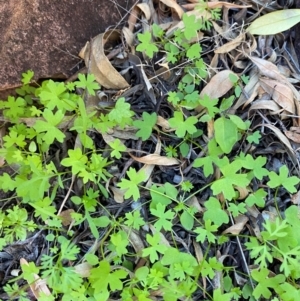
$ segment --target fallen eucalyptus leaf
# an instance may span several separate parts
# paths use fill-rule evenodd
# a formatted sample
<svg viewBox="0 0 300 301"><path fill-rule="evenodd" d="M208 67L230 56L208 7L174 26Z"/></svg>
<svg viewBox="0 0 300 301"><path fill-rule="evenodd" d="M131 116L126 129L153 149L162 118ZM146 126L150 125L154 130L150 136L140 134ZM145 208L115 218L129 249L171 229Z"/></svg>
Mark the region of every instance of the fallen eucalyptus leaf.
<svg viewBox="0 0 300 301"><path fill-rule="evenodd" d="M300 9L286 9L278 11L272 12L260 17L253 21L246 31L252 34L261 35L271 35L275 34L280 33L291 28L296 24L300 22Z"/></svg>

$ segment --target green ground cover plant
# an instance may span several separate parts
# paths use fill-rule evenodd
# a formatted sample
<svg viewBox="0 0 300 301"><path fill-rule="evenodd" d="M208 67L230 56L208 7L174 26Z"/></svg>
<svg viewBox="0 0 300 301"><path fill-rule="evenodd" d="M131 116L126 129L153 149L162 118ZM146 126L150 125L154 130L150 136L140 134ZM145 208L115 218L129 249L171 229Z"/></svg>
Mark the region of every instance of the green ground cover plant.
<svg viewBox="0 0 300 301"><path fill-rule="evenodd" d="M282 165L277 172L267 169L267 156L255 156L240 146L248 142L250 148L260 143L260 132L252 130L251 121L229 112L248 80L246 76L230 78L234 85L228 96L221 99L212 99L206 95L200 96L197 86L207 77L209 70L201 56L201 44L192 42L200 30L209 30L212 21L220 18L220 10L206 8L212 18L197 23L194 16L183 15L184 27L176 30L168 37L160 26L153 24L152 30L137 35L139 43L136 49L152 59L157 52L164 51L170 65L186 61L177 90L168 92L167 101L173 113L167 120L170 131L165 133L157 123L158 116L156 112L135 113L125 98L118 98L114 106L103 111L89 110L84 100L86 95L93 95L101 88L92 74L78 76L78 80L72 83L56 82L50 79L32 86L33 72L24 73L22 78L23 86L17 90L18 96L0 102L0 108L9 125L0 149L0 156L11 169L12 173L3 172L0 178L0 189L10 196L1 202L14 205L3 205L0 214L1 227L0 250L18 240L25 240L30 233L39 229L46 233L47 247L38 264L32 261L27 265L22 265L22 271L5 285L4 290L11 299L29 300L28 289L36 284L38 274L52 293L39 292L39 300L90 301L122 300L126 301L177 300L276 300L291 301L299 298L300 223L298 206L292 205L283 212L277 208L277 217L262 222L260 235L225 232L235 219L246 214L250 208L264 209L266 196L271 193L277 207L277 194L282 190L291 194L296 192L300 179L291 173L286 165ZM164 146L165 157L186 158L190 149L204 153L191 161L192 168L201 171L208 182L199 187L194 185L191 179L183 179L179 185L170 182L158 183L152 182L144 170L137 165L129 166L123 178L115 180L113 167L128 151L124 141L118 137L100 149L91 137L92 133L107 134L114 128L124 129L135 127L136 138L144 142L164 134L176 143ZM226 262L227 255L221 256L217 251L234 238L251 260L245 263L247 273L237 269L233 260L230 266ZM132 210L119 215L112 215L104 204L111 194L106 184L114 181L126 201L132 202ZM89 229L92 238L86 248L72 238L78 229ZM73 223L66 227L61 212L69 197L68 206L76 209L69 213ZM189 235L193 253L176 235L175 226ZM209 124L213 124L214 136L208 139L204 131ZM81 189L75 193L72 188L74 181L80 184ZM143 213L142 198L146 203L148 218ZM194 203L195 196L202 200L201 206ZM240 199L241 191L247 191L247 197ZM199 105L203 108L200 114L196 109ZM61 198L61 194L67 191L68 195ZM85 90L80 96L78 89Z"/></svg>

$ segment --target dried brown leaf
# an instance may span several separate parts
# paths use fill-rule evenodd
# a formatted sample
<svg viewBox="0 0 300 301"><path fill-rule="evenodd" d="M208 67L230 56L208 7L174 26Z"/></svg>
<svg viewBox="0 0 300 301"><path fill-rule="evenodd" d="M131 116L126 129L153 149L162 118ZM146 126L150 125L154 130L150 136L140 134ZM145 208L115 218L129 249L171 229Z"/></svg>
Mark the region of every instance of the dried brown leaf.
<svg viewBox="0 0 300 301"><path fill-rule="evenodd" d="M105 44L108 42L114 43L119 41L121 37L121 32L118 30L108 30L107 32L97 35L92 41L90 45L89 41L84 48L80 51L79 56L85 60L85 65L89 68L90 72L94 75L98 83L102 86L109 89L122 89L128 87L129 85L127 82L112 65L106 56L104 50Z"/></svg>
<svg viewBox="0 0 300 301"><path fill-rule="evenodd" d="M214 50L215 53L219 54L224 53L228 53L233 50L237 48L243 41L245 38L245 34L241 34L234 39L225 44Z"/></svg>
<svg viewBox="0 0 300 301"><path fill-rule="evenodd" d="M294 128L296 127L292 127L291 126L290 131L284 131L284 133L287 137L288 138L294 142L296 143L300 143L300 127Z"/></svg>
<svg viewBox="0 0 300 301"><path fill-rule="evenodd" d="M247 211L252 217L257 218L258 218L259 214L260 216L260 211L254 206L249 207L247 206L246 205Z"/></svg>
<svg viewBox="0 0 300 301"><path fill-rule="evenodd" d="M69 209L62 211L59 215L60 218L61 216L63 226L67 226L71 224L73 220L72 216L70 215L75 212L73 209Z"/></svg>
<svg viewBox="0 0 300 301"><path fill-rule="evenodd" d="M151 10L148 4L146 3L140 3L135 6L138 7L144 15L147 20L149 20L151 17Z"/></svg>
<svg viewBox="0 0 300 301"><path fill-rule="evenodd" d="M233 84L231 80L230 82L229 76L230 74L235 75L235 73L229 70L223 70L212 77L208 84L203 88L200 94L200 97L204 97L204 95L208 95L212 99L221 97L229 91L233 86ZM202 106L197 106L196 111L200 112L203 108Z"/></svg>
<svg viewBox="0 0 300 301"><path fill-rule="evenodd" d="M275 101L271 100L258 100L254 102L253 102L249 110L268 110L273 112L277 114L278 114L283 111L282 110Z"/></svg>
<svg viewBox="0 0 300 301"><path fill-rule="evenodd" d="M178 3L174 0L161 0L159 1L163 3L167 6L171 8L173 9L171 10L174 10L179 18L180 19L181 19L184 12L184 11Z"/></svg>
<svg viewBox="0 0 300 301"><path fill-rule="evenodd" d="M165 156L161 156L157 154L151 154L141 157L137 157L129 153L132 158L136 161L141 163L154 165L169 166L180 164L178 160L174 158L170 158Z"/></svg>
<svg viewBox="0 0 300 301"><path fill-rule="evenodd" d="M241 215L237 217L235 221L235 224L228 228L224 231L221 233L223 234L232 233L230 234L236 235L240 234L240 233L244 228L245 224L247 223L249 219L245 215Z"/></svg>
<svg viewBox="0 0 300 301"><path fill-rule="evenodd" d="M150 164L146 163L141 169L141 171L145 173L146 177L145 182L147 182L150 178L152 173L155 166L154 164ZM154 153L154 154L159 156L159 155L161 151L161 142L159 138L157 141L156 147Z"/></svg>
<svg viewBox="0 0 300 301"><path fill-rule="evenodd" d="M207 7L212 9L217 8L221 8L225 7L229 9L232 8L244 8L251 7L251 5L245 5L247 6L241 5L237 5L237 4L220 1L214 1L210 2L206 2ZM199 1L197 0L188 1L193 3L191 4L183 4L182 6L188 10L194 9L195 7L199 5Z"/></svg>
<svg viewBox="0 0 300 301"><path fill-rule="evenodd" d="M200 244L193 239L194 240L192 240L195 253L196 257L197 260L199 264L201 264L204 258L202 249L201 248ZM205 297L205 293L207 285L206 277L202 276L202 280L203 286L204 297Z"/></svg>
<svg viewBox="0 0 300 301"><path fill-rule="evenodd" d="M295 205L299 206L300 204L300 191L298 191L298 192L292 195L291 198L291 202Z"/></svg>
<svg viewBox="0 0 300 301"><path fill-rule="evenodd" d="M153 87L150 81L146 75L144 69L143 70L143 65L140 59L137 55L129 54L128 53L129 62L130 62L135 65L139 68L143 78L144 83L146 87L146 89L144 89L145 93L149 96L151 100L154 105L156 104L156 98L154 94Z"/></svg>
<svg viewBox="0 0 300 301"><path fill-rule="evenodd" d="M40 298L40 294L42 293L47 296L51 296L51 293L49 289L46 284L46 281L41 279L37 274L33 274L34 279L35 279L34 283L28 283L33 294L37 300ZM21 266L25 265L29 265L25 258L21 258L20 260L20 264Z"/></svg>
<svg viewBox="0 0 300 301"><path fill-rule="evenodd" d="M160 63L162 64L158 64L162 67L160 68L159 69L155 71L155 74L160 77L167 81L170 78L171 74L168 63Z"/></svg>
<svg viewBox="0 0 300 301"><path fill-rule="evenodd" d="M240 200L244 200L249 194L249 192L247 188L245 187L236 186L235 189L239 192L239 196L238 199Z"/></svg>
<svg viewBox="0 0 300 301"><path fill-rule="evenodd" d="M157 120L156 124L161 127L162 127L162 128L164 132L172 131L174 131L170 129L170 126L168 120L164 119L163 117L159 115L157 118Z"/></svg>
<svg viewBox="0 0 300 301"><path fill-rule="evenodd" d="M250 60L259 68L261 74L272 79L274 79L285 82L286 81L284 77L280 72L276 65L266 60L259 58L249 56Z"/></svg>
<svg viewBox="0 0 300 301"><path fill-rule="evenodd" d="M91 270L93 266L87 262L83 262L83 263L78 264L74 266L75 272L81 276L81 277L86 278L90 276L90 270Z"/></svg>
<svg viewBox="0 0 300 301"><path fill-rule="evenodd" d="M123 27L122 32L124 36L126 42L129 46L133 46L134 39L134 35L132 31L127 27Z"/></svg>
<svg viewBox="0 0 300 301"><path fill-rule="evenodd" d="M278 81L264 78L261 78L260 81L261 86L271 97L276 103L287 111L292 114L295 114L295 110L293 94L292 90L286 85Z"/></svg>
<svg viewBox="0 0 300 301"><path fill-rule="evenodd" d="M286 137L278 128L273 125L269 124L264 124L265 127L267 127L272 130L280 141L286 146L289 151L293 154L293 152L294 152L292 147L289 141Z"/></svg>
<svg viewBox="0 0 300 301"><path fill-rule="evenodd" d="M199 202L199 201L196 196L193 196L187 200L186 204L190 207L192 207L196 209L198 213L203 213L204 211L204 210L201 206Z"/></svg>
<svg viewBox="0 0 300 301"><path fill-rule="evenodd" d="M246 106L246 104L249 99L249 98L253 100L256 97L259 86L258 81L259 83L259 76L258 72L254 72L256 73L252 74L249 81L244 88L243 92L234 106L233 105L233 110L235 110L242 106L242 105Z"/></svg>
<svg viewBox="0 0 300 301"><path fill-rule="evenodd" d="M127 233L128 237L128 238L136 253L136 254L140 254L141 252L145 247L143 242L140 236L137 231L134 230L126 226L122 225L122 229Z"/></svg>
<svg viewBox="0 0 300 301"><path fill-rule="evenodd" d="M118 188L111 185L110 187L109 185L109 189L113 192L113 197L115 202L120 204L124 202L124 195L126 191L127 190L122 190Z"/></svg>

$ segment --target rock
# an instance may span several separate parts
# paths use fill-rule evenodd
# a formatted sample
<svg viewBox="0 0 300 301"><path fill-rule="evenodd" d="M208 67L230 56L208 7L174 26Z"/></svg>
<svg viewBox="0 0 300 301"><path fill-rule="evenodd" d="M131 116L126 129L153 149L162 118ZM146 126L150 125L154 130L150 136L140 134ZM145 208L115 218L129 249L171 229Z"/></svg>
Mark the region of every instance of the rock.
<svg viewBox="0 0 300 301"><path fill-rule="evenodd" d="M30 69L35 72L35 79L42 78L66 78L78 71L81 60L77 55L85 43L98 34L104 32L109 26L113 26L119 23L128 12L136 1L134 0L117 0L113 1L101 0L70 0L66 1L56 0L0 0L0 98L1 100L5 90L14 88L21 85L20 77L22 73ZM123 20L127 21L127 15Z"/></svg>

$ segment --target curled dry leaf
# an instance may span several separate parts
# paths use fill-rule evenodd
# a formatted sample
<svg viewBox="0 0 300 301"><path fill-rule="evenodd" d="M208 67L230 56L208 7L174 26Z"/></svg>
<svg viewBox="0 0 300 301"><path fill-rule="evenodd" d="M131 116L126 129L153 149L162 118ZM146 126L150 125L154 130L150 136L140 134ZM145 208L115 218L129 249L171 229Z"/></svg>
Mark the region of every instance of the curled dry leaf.
<svg viewBox="0 0 300 301"><path fill-rule="evenodd" d="M127 27L123 27L122 32L126 42L129 46L133 46L134 39L134 35L132 31Z"/></svg>
<svg viewBox="0 0 300 301"><path fill-rule="evenodd" d="M247 188L245 187L236 186L235 189L239 192L239 196L238 199L240 200L244 200L249 194L249 192Z"/></svg>
<svg viewBox="0 0 300 301"><path fill-rule="evenodd" d="M92 40L91 45L88 41L84 48L80 51L79 56L84 59L86 65L90 71L95 77L98 83L102 86L109 89L122 89L128 87L129 85L127 82L112 65L106 56L104 50L105 45L107 42L114 43L119 41L121 37L121 32L118 30L110 30L106 32L98 35Z"/></svg>
<svg viewBox="0 0 300 301"><path fill-rule="evenodd" d="M42 293L46 296L51 296L51 293L49 289L46 284L45 280L42 280L37 274L33 274L34 279L35 279L34 283L28 283L33 294L37 300L40 298L40 294ZM21 257L20 262L21 267L25 265L29 265L26 259L22 258Z"/></svg>
<svg viewBox="0 0 300 301"><path fill-rule="evenodd" d="M207 135L208 139L212 139L214 136L214 119L212 119L208 121L207 124Z"/></svg>
<svg viewBox="0 0 300 301"><path fill-rule="evenodd" d="M250 215L250 216L255 218L256 220L260 214L260 212L255 206L251 206L251 207L246 206L247 210L247 211Z"/></svg>
<svg viewBox="0 0 300 301"><path fill-rule="evenodd" d="M292 90L286 85L278 81L264 78L261 78L260 81L261 86L271 97L275 102L285 110L292 114L295 114L295 110L293 94Z"/></svg>
<svg viewBox="0 0 300 301"><path fill-rule="evenodd" d="M144 15L147 20L149 20L151 17L151 11L150 6L146 3L140 3L135 6L139 9L140 9L140 10Z"/></svg>
<svg viewBox="0 0 300 301"><path fill-rule="evenodd" d="M238 235L244 228L249 219L244 215L239 215L235 220L235 224L228 228L224 231L221 233L224 234L230 233L234 235Z"/></svg>
<svg viewBox="0 0 300 301"><path fill-rule="evenodd" d="M294 86L289 82L287 78L282 75L277 67L277 66L270 62L259 58L253 57L248 57L250 58L252 62L254 62L259 69L261 74L272 79L273 79L277 80L286 85L292 90L294 97L299 103L300 100L300 94Z"/></svg>
<svg viewBox="0 0 300 301"><path fill-rule="evenodd" d="M123 203L124 203L124 195L126 191L127 190L122 190L118 188L111 185L110 187L109 185L109 189L113 192L113 197L115 202L120 204Z"/></svg>
<svg viewBox="0 0 300 301"><path fill-rule="evenodd" d="M261 232L259 225L259 223L258 223L256 218L250 217L250 219L252 222L253 223L249 223L246 225L247 227L251 232L252 235L252 233L260 240L262 239Z"/></svg>
<svg viewBox="0 0 300 301"><path fill-rule="evenodd" d="M162 116L158 116L157 119L157 120L156 124L162 128L164 132L166 132L175 131L172 129L170 129L170 126L168 120L164 119Z"/></svg>
<svg viewBox="0 0 300 301"><path fill-rule="evenodd" d="M176 12L176 13L180 20L181 19L184 12L184 11L178 3L174 0L160 0L160 2L164 3L164 4L172 9L172 11Z"/></svg>
<svg viewBox="0 0 300 301"><path fill-rule="evenodd" d="M134 30L134 28L137 21L141 14L142 13L143 13L146 19L149 20L152 14L151 9L147 3L140 3L136 5L131 9L129 17L127 23L128 21L129 27L129 29L132 33Z"/></svg>
<svg viewBox="0 0 300 301"><path fill-rule="evenodd" d="M260 85L257 81L257 83L252 92L252 93L246 102L244 103L243 108L243 109L249 104L258 96L260 87Z"/></svg>
<svg viewBox="0 0 300 301"><path fill-rule="evenodd" d="M197 260L199 264L201 264L203 260L204 256L203 257L203 252L201 248L200 244L193 239L194 240L192 240L195 253L196 257ZM206 277L202 276L202 281L204 290L202 291L205 293L207 285L207 282ZM205 295L204 296L205 298Z"/></svg>
<svg viewBox="0 0 300 301"><path fill-rule="evenodd" d="M187 200L186 204L190 207L192 207L196 209L198 213L203 213L204 211L200 204L200 203L196 196L193 196Z"/></svg>
<svg viewBox="0 0 300 301"><path fill-rule="evenodd" d="M236 282L239 286L244 286L248 281L248 279L244 278L240 275L234 270L234 275Z"/></svg>

